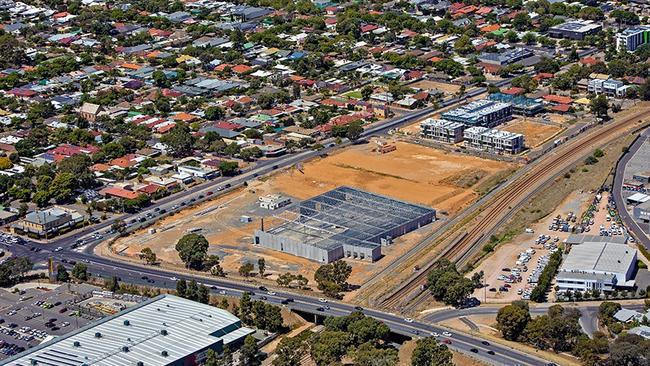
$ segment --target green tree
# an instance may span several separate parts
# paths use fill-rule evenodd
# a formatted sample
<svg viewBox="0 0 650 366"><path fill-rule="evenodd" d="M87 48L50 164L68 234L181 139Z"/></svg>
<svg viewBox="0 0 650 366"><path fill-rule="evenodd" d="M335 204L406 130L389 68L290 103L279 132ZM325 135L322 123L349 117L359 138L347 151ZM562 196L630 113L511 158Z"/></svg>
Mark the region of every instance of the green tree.
<svg viewBox="0 0 650 366"><path fill-rule="evenodd" d="M187 281L184 279L179 279L176 283L176 294L180 297L186 298L187 288Z"/></svg>
<svg viewBox="0 0 650 366"><path fill-rule="evenodd" d="M120 288L119 281L117 276L113 276L105 282L104 287L109 291L113 292L117 292Z"/></svg>
<svg viewBox="0 0 650 366"><path fill-rule="evenodd" d="M346 136L349 140L354 141L358 139L364 131L362 126L362 122L360 121L356 121L351 123L347 126Z"/></svg>
<svg viewBox="0 0 650 366"><path fill-rule="evenodd" d="M60 264L58 264L56 270L56 278L58 282L68 282L70 278L70 276L66 269L64 265Z"/></svg>
<svg viewBox="0 0 650 366"><path fill-rule="evenodd" d="M397 349L392 348L378 348L370 343L364 343L355 350L352 355L356 365L359 366L393 366L398 364L399 360Z"/></svg>
<svg viewBox="0 0 650 366"><path fill-rule="evenodd" d="M314 277L318 287L318 289L328 296L336 298L341 297L340 292L347 290L348 285L347 280L351 273L352 269L350 265L343 261L340 260L333 263L327 264L319 267L315 273Z"/></svg>
<svg viewBox="0 0 650 366"><path fill-rule="evenodd" d="M417 340L415 348L412 355L411 362L411 366L453 366L452 359L452 354L446 345L440 345L434 337L428 337Z"/></svg>
<svg viewBox="0 0 650 366"><path fill-rule="evenodd" d="M77 279L81 281L85 281L88 280L88 275L87 268L86 264L82 263L76 263L73 268L72 271L72 276Z"/></svg>
<svg viewBox="0 0 650 366"><path fill-rule="evenodd" d="M146 263L151 265L157 263L157 258L156 253L152 251L150 247L146 247L141 250L139 255L141 260L144 260Z"/></svg>
<svg viewBox="0 0 650 366"><path fill-rule="evenodd" d="M310 353L313 360L319 366L327 366L341 361L351 343L350 337L346 332L338 331L328 331L326 330L315 336L313 341L312 341Z"/></svg>
<svg viewBox="0 0 650 366"><path fill-rule="evenodd" d="M367 85L363 87L360 92L361 92L362 98L364 100L369 100L374 91L371 85Z"/></svg>
<svg viewBox="0 0 650 366"><path fill-rule="evenodd" d="M591 99L590 104L590 109L592 113L599 117L604 118L608 116L609 103L608 99L603 93Z"/></svg>
<svg viewBox="0 0 650 366"><path fill-rule="evenodd" d="M258 261L258 269L260 276L260 277L264 277L266 266L265 259L263 258L259 258Z"/></svg>
<svg viewBox="0 0 650 366"><path fill-rule="evenodd" d="M54 198L58 202L63 202L67 201L71 198L73 191L74 187L75 177L70 173L59 173L54 179L50 185L49 191L49 195Z"/></svg>
<svg viewBox="0 0 650 366"><path fill-rule="evenodd" d="M257 366L261 364L259 356L259 348L257 342L253 336L249 335L245 338L243 345L240 350L239 366Z"/></svg>
<svg viewBox="0 0 650 366"><path fill-rule="evenodd" d="M240 275L244 277L249 277L253 271L254 269L254 265L251 263L247 262L241 265L240 264L239 271L238 269Z"/></svg>
<svg viewBox="0 0 650 366"><path fill-rule="evenodd" d="M429 272L427 281L429 290L436 299L450 305L459 305L472 293L475 288L473 281L461 275L457 270L454 264L446 260L440 260L434 265L433 269Z"/></svg>
<svg viewBox="0 0 650 366"><path fill-rule="evenodd" d="M177 243L175 247L181 259L185 264L189 268L201 269L204 261L206 257L209 244L207 240L203 235L192 233L183 236Z"/></svg>
<svg viewBox="0 0 650 366"><path fill-rule="evenodd" d="M188 126L184 123L177 123L168 133L162 136L161 141L163 143L170 147L171 151L174 156L181 157L190 155L194 143L194 139Z"/></svg>
<svg viewBox="0 0 650 366"><path fill-rule="evenodd" d="M306 354L309 347L304 336L299 335L295 337L283 337L276 348L276 359L271 363L275 366L300 366L303 356Z"/></svg>
<svg viewBox="0 0 650 366"><path fill-rule="evenodd" d="M231 161L222 161L219 165L219 169L222 175L225 176L232 176L236 174L239 170L239 166L237 162Z"/></svg>
<svg viewBox="0 0 650 366"><path fill-rule="evenodd" d="M505 339L515 341L519 339L531 318L528 307L525 303L522 304L510 304L500 309L497 315L497 328L502 334Z"/></svg>
<svg viewBox="0 0 650 366"><path fill-rule="evenodd" d="M216 106L211 106L206 109L205 114L205 118L209 120L214 121L222 119L225 115L225 111L220 107Z"/></svg>

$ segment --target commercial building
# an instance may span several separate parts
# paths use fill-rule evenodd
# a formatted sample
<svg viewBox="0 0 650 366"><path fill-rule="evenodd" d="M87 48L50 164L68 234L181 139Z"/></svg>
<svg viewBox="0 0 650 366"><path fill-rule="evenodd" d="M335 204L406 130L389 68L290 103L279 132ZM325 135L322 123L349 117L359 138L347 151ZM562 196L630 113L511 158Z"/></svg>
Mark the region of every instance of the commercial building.
<svg viewBox="0 0 650 366"><path fill-rule="evenodd" d="M634 207L633 208L633 213L634 219L638 221L646 224L650 223L650 201L646 201L646 202L640 204Z"/></svg>
<svg viewBox="0 0 650 366"><path fill-rule="evenodd" d="M381 256L381 246L390 244L393 238L400 236L435 221L436 210L426 207L412 204L346 186L342 186L292 206L273 218L283 223L267 231L264 227L254 232L254 244L323 263L329 263L345 257L376 262Z"/></svg>
<svg viewBox="0 0 650 366"><path fill-rule="evenodd" d="M46 365L142 366L192 365L203 362L209 348L220 354L227 345L231 350L242 343L243 339L255 331L242 326L240 319L222 309L170 295L161 295L63 336L37 346L4 361L5 366Z"/></svg>
<svg viewBox="0 0 650 366"><path fill-rule="evenodd" d="M177 171L181 173L187 174L193 177L197 177L203 179L211 179L216 177L220 174L218 170L201 167L197 167L186 165L178 166Z"/></svg>
<svg viewBox="0 0 650 366"><path fill-rule="evenodd" d="M528 58L534 56L534 54L531 50L524 48L515 48L501 52L484 52L478 56L478 60L485 63L495 65L500 65L500 66L512 64L517 63L517 62Z"/></svg>
<svg viewBox="0 0 650 366"><path fill-rule="evenodd" d="M551 37L560 38L564 38L576 40L584 40L586 36L596 34L602 30L602 25L589 21L572 20L549 28L548 33Z"/></svg>
<svg viewBox="0 0 650 366"><path fill-rule="evenodd" d="M602 291L611 291L617 288L624 287L628 288L633 287L635 283L633 276L636 269L637 257L637 250L624 244L607 242L584 242L584 243L572 246L571 250L564 260L558 273L556 282L560 291L583 291L596 289Z"/></svg>
<svg viewBox="0 0 650 366"><path fill-rule="evenodd" d="M447 120L457 122L472 126L493 127L508 120L512 119L512 104L484 99L471 102L465 105L446 112L442 113L441 118Z"/></svg>
<svg viewBox="0 0 650 366"><path fill-rule="evenodd" d="M291 204L291 198L279 195L267 195L259 197L259 203L260 207L270 210L276 210L283 207L287 206Z"/></svg>
<svg viewBox="0 0 650 366"><path fill-rule="evenodd" d="M628 86L621 81L610 79L605 80L601 79L593 79L588 82L587 91L597 94L604 94L613 97L625 97L627 92Z"/></svg>
<svg viewBox="0 0 650 366"><path fill-rule="evenodd" d="M462 123L430 118L424 121L420 124L421 134L422 137L448 143L457 143L463 141L463 131L466 126Z"/></svg>
<svg viewBox="0 0 650 366"><path fill-rule="evenodd" d="M538 100L517 95L512 95L501 93L493 93L488 96L489 99L494 101L508 103L512 104L512 113L515 114L529 116L533 116L544 111L545 109L543 104Z"/></svg>
<svg viewBox="0 0 650 366"><path fill-rule="evenodd" d="M645 44L650 43L650 26L638 26L626 29L620 33L616 37L616 46L618 50L625 51L633 52L639 47Z"/></svg>
<svg viewBox="0 0 650 366"><path fill-rule="evenodd" d="M28 213L25 218L12 225L13 231L19 234L34 234L39 237L54 235L64 228L71 227L79 223L83 222L83 216L76 211L71 209L56 206L51 208L43 210L38 210Z"/></svg>
<svg viewBox="0 0 650 366"><path fill-rule="evenodd" d="M464 138L464 145L469 148L477 149L496 153L509 154L517 154L524 150L524 136L520 134L483 127L471 127L464 130L463 136Z"/></svg>

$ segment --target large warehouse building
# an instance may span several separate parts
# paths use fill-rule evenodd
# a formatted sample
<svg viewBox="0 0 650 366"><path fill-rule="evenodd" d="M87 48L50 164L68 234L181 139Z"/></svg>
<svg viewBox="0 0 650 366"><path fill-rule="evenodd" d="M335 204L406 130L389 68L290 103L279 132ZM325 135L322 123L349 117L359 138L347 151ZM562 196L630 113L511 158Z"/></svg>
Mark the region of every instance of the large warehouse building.
<svg viewBox="0 0 650 366"><path fill-rule="evenodd" d="M363 260L376 261L381 257L381 246L390 244L392 239L435 221L435 210L349 187L342 186L294 205L281 214L274 217L283 223L267 231L263 228L254 232L254 244L324 263L329 263L345 257Z"/></svg>
<svg viewBox="0 0 650 366"><path fill-rule="evenodd" d="M637 256L637 250L624 244L608 242L590 242L586 241L581 244L573 245L569 253L564 260L557 275L557 285L560 291L583 291L596 289L602 291L611 291L617 288L628 288L633 287L635 282L633 276L636 270Z"/></svg>
<svg viewBox="0 0 650 366"><path fill-rule="evenodd" d="M3 365L12 366L54 365L69 366L89 365L98 366L145 366L190 365L204 362L208 348L220 353L227 344L232 349L241 343L245 337L255 331L244 327L238 318L226 311L219 308L170 295L162 295L68 334L28 350L4 361Z"/></svg>

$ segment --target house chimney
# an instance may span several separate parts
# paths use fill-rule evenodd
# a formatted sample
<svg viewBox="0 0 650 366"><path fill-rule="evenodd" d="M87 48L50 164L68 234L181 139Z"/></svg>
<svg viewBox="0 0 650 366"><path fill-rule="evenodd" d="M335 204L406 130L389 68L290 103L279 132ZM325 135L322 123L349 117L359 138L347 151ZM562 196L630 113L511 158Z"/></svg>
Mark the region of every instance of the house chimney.
<svg viewBox="0 0 650 366"><path fill-rule="evenodd" d="M264 231L264 218L261 218L261 224L260 229L263 233Z"/></svg>

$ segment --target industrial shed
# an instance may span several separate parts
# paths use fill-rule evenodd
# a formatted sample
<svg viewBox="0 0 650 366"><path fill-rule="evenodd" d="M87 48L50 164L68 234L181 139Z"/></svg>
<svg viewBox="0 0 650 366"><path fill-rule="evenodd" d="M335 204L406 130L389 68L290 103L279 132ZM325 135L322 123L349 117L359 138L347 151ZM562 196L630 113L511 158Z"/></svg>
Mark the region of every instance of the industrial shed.
<svg viewBox="0 0 650 366"><path fill-rule="evenodd" d="M219 355L227 345L232 351L239 346L247 335L254 333L253 329L243 327L240 319L222 309L171 295L160 295L154 298L109 317L90 324L78 330L39 345L0 363L7 366L25 366L29 365L60 366L178 366L200 364L205 361L207 350L212 349Z"/></svg>
<svg viewBox="0 0 650 366"><path fill-rule="evenodd" d="M376 261L381 257L381 246L390 244L393 238L403 235L435 220L435 210L427 207L412 204L349 187L342 186L292 206L279 215L273 217L283 222L278 226L266 231L262 228L254 232L254 242L258 245L324 263L329 263L345 257L363 260Z"/></svg>

